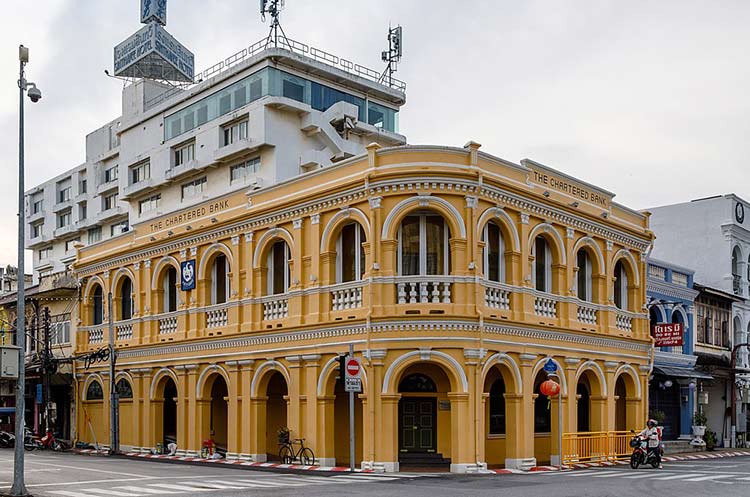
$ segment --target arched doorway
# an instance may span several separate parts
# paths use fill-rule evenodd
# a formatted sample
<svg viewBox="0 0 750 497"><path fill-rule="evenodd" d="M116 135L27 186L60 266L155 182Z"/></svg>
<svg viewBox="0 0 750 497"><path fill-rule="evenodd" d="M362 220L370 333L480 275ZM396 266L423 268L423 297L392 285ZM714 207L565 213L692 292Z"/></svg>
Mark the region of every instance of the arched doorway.
<svg viewBox="0 0 750 497"><path fill-rule="evenodd" d="M540 392L540 387L542 383L548 379L547 374L543 371L539 371L535 378L533 391L534 395L534 417L533 421L534 425L534 455L538 464L546 464L550 462L552 450L552 442L551 438L552 426L552 415L553 407L551 399Z"/></svg>
<svg viewBox="0 0 750 497"><path fill-rule="evenodd" d="M400 377L398 391L401 395L398 407L398 446L400 467L446 467L450 464L451 444L451 407L448 393L451 389L449 379L445 373L438 365L429 363L418 363L407 368Z"/></svg>
<svg viewBox="0 0 750 497"><path fill-rule="evenodd" d="M615 385L615 431L627 431L627 390L623 374L617 378Z"/></svg>
<svg viewBox="0 0 750 497"><path fill-rule="evenodd" d="M335 386L334 415L334 452L335 462L337 466L350 466L349 414L349 395L345 390L342 382L336 382ZM361 463L363 454L363 404L357 393L355 394L354 409L355 453L355 467Z"/></svg>
<svg viewBox="0 0 750 497"><path fill-rule="evenodd" d="M154 432L154 439L153 443L160 443L165 447L170 443L174 442L180 445L177 439L177 400L178 394L177 387L173 378L169 375L164 375L158 380L152 401L152 411L154 418L153 424Z"/></svg>
<svg viewBox="0 0 750 497"><path fill-rule="evenodd" d="M508 422L509 409L506 405L505 395L508 391L508 387L499 367L493 367L486 375L483 391L486 399L484 406L485 429L483 434L485 441L485 461L489 467L497 467L504 466L508 451L508 432L514 430L514 424Z"/></svg>
<svg viewBox="0 0 750 497"><path fill-rule="evenodd" d="M265 440L267 456L269 460L274 460L278 459L278 441L277 434L281 428L287 428L287 405L288 387L284 377L279 371L274 371L269 378L266 390L265 425L263 435Z"/></svg>
<svg viewBox="0 0 750 497"><path fill-rule="evenodd" d="M209 432L215 444L216 450L222 454L226 453L228 445L228 387L222 375L214 374L210 392Z"/></svg>
<svg viewBox="0 0 750 497"><path fill-rule="evenodd" d="M591 432L590 413L591 415L590 402L591 392L589 383L587 378L584 375L579 381L576 388L577 408L577 432Z"/></svg>

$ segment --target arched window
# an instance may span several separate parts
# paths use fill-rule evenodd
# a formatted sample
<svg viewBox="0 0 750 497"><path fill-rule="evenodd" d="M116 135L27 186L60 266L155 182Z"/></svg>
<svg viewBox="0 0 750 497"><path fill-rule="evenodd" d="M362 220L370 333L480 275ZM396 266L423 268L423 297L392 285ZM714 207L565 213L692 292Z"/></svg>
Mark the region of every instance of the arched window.
<svg viewBox="0 0 750 497"><path fill-rule="evenodd" d="M739 247L735 246L732 252L731 268L733 279L733 292L739 295L741 293L740 259L741 255L739 249Z"/></svg>
<svg viewBox="0 0 750 497"><path fill-rule="evenodd" d="M130 384L125 378L122 378L116 382L116 391L120 399L132 399L133 395L132 388Z"/></svg>
<svg viewBox="0 0 750 497"><path fill-rule="evenodd" d="M86 391L86 400L103 400L103 390L101 384L96 380L92 380L89 384Z"/></svg>
<svg viewBox="0 0 750 497"><path fill-rule="evenodd" d="M499 378L492 383L489 394L489 434L506 434L505 400L504 396L505 392L505 385L502 378Z"/></svg>
<svg viewBox="0 0 750 497"><path fill-rule="evenodd" d="M103 291L101 285L95 285L92 296L93 303L92 316L92 322L95 326L103 323Z"/></svg>
<svg viewBox="0 0 750 497"><path fill-rule="evenodd" d="M163 312L175 312L177 309L177 272L175 268L171 266L169 266L164 274L162 282L163 286Z"/></svg>
<svg viewBox="0 0 750 497"><path fill-rule="evenodd" d="M289 285L289 264L290 256L288 244L283 240L278 240L272 246L268 254L267 267L267 291L268 295L282 294L287 292Z"/></svg>
<svg viewBox="0 0 750 497"><path fill-rule="evenodd" d="M347 282L361 280L365 271L365 253L362 245L365 241L365 235L364 230L360 224L355 222L345 225L342 229L337 242L337 282Z"/></svg>
<svg viewBox="0 0 750 497"><path fill-rule="evenodd" d="M449 258L449 247L448 243L450 234L449 229L445 221L441 216L429 213L422 213L405 217L399 228L398 263L399 275L407 276L424 275L446 275L450 273Z"/></svg>
<svg viewBox="0 0 750 497"><path fill-rule="evenodd" d="M614 304L620 309L627 310L628 306L628 286L627 275L622 261L619 259L615 266L614 275L615 280L614 283Z"/></svg>
<svg viewBox="0 0 750 497"><path fill-rule="evenodd" d="M536 236L532 250L532 255L534 256L533 275L536 290L548 293L552 291L552 259L550 247L546 239L542 236Z"/></svg>
<svg viewBox="0 0 750 497"><path fill-rule="evenodd" d="M592 266L591 259L587 251L581 248L577 253L577 295L580 300L587 301L592 301Z"/></svg>
<svg viewBox="0 0 750 497"><path fill-rule="evenodd" d="M211 288L211 304L218 304L225 303L227 300L229 292L229 278L228 276L229 268L226 256L223 254L218 254L214 259L211 270L211 279L212 283Z"/></svg>
<svg viewBox="0 0 750 497"><path fill-rule="evenodd" d="M129 277L124 277L120 287L120 320L128 320L132 318L133 306L133 301L132 282Z"/></svg>
<svg viewBox="0 0 750 497"><path fill-rule="evenodd" d="M504 241L500 227L496 222L488 222L484 229L483 240L485 242L484 253L484 275L489 281L505 282L505 263L504 258L505 254L504 245Z"/></svg>
<svg viewBox="0 0 750 497"><path fill-rule="evenodd" d="M399 392L424 393L433 393L438 391L433 380L424 374L416 373L407 376L399 382Z"/></svg>

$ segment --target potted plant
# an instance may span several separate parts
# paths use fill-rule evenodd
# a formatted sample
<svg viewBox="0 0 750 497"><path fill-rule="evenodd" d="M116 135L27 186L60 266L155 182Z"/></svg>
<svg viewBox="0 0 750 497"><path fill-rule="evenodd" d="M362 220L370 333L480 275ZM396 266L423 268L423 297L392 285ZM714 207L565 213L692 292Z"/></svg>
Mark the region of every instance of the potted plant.
<svg viewBox="0 0 750 497"><path fill-rule="evenodd" d="M707 418L704 412L698 411L693 415L693 425L692 427L693 435L697 437L701 437L705 435L706 429Z"/></svg>
<svg viewBox="0 0 750 497"><path fill-rule="evenodd" d="M714 450L717 441L715 432L710 430L706 430L704 438L704 440L706 444L706 448L709 452L710 451Z"/></svg>
<svg viewBox="0 0 750 497"><path fill-rule="evenodd" d="M290 430L286 427L282 427L277 430L277 436L279 445L280 444L288 444L290 440Z"/></svg>

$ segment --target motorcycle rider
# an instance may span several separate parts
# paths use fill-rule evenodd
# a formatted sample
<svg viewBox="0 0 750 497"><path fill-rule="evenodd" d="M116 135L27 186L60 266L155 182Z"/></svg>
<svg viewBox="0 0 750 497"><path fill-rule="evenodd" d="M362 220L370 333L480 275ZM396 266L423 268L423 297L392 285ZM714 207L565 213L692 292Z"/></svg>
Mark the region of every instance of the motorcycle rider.
<svg viewBox="0 0 750 497"><path fill-rule="evenodd" d="M647 427L640 432L639 436L647 440L648 442L648 453L652 455L658 462L658 468L661 469L663 468L661 461L660 448L660 434L658 428L658 422L652 418L647 421Z"/></svg>

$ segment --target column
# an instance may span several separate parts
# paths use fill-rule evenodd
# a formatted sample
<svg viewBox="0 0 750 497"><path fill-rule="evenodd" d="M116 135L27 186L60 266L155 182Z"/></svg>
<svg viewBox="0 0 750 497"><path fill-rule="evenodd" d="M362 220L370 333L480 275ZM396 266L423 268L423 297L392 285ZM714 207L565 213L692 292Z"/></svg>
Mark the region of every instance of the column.
<svg viewBox="0 0 750 497"><path fill-rule="evenodd" d="M363 403L363 428L365 432L363 439L363 452L362 469L374 469L377 460L385 460L379 457L382 452L383 438L381 430L382 422L382 404L380 398L381 393L384 362L387 353L386 349L370 349L363 351L363 355L367 360L364 366L367 374L367 393L368 401L366 407Z"/></svg>
<svg viewBox="0 0 750 497"><path fill-rule="evenodd" d="M227 401L227 459L231 458L235 459L239 458L241 435L242 429L240 425L240 367L238 361L226 361L227 370L229 378Z"/></svg>
<svg viewBox="0 0 750 497"><path fill-rule="evenodd" d="M199 417L196 394L196 389L198 373L198 365L185 365L180 388L178 399L177 412L178 432L186 434L183 440L187 440L186 449L192 455L196 455L200 453L201 447Z"/></svg>
<svg viewBox="0 0 750 497"><path fill-rule="evenodd" d="M240 369L240 389L241 393L240 408L241 415L239 420L241 441L240 448L240 458L245 459L250 458L251 444L251 439L255 437L256 433L252 431L252 425L250 420L252 419L251 402L251 389L255 360L243 360L238 362Z"/></svg>
<svg viewBox="0 0 750 497"><path fill-rule="evenodd" d="M301 406L302 402L301 396L303 395L301 371L301 360L300 356L288 356L284 358L287 361L290 375L290 384L288 385L287 406L287 417L288 427L291 433L291 438L304 438L301 431L303 430Z"/></svg>
<svg viewBox="0 0 750 497"><path fill-rule="evenodd" d="M304 390L300 390L304 393L305 400L304 413L304 437L307 444L314 448L318 446L318 432L317 428L319 420L317 414L318 405L317 402L317 385L319 370L319 363L321 356L317 354L303 355L301 358L304 363Z"/></svg>
<svg viewBox="0 0 750 497"><path fill-rule="evenodd" d="M534 400L533 387L534 383L533 368L538 357L534 354L520 354L522 382L523 388L520 399L512 397L506 399L510 401L512 407L521 412L516 421L520 421L517 430L518 438L516 446L517 454L515 460L506 456L505 468L521 469L531 466L536 466L536 461L534 449ZM511 451L510 444L506 441L506 450ZM514 406L519 400L521 405Z"/></svg>

